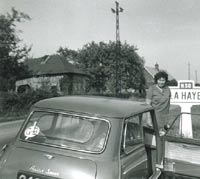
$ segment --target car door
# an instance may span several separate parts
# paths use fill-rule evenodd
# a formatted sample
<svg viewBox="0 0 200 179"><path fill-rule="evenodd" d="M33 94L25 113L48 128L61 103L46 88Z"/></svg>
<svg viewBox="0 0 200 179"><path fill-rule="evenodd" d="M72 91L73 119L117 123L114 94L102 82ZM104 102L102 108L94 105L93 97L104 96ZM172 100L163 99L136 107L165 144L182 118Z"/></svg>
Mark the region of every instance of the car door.
<svg viewBox="0 0 200 179"><path fill-rule="evenodd" d="M156 162L157 164L158 162L158 152L157 148L159 145L160 144L159 139L157 125L155 117L155 115L154 111L147 111L149 112L144 112L142 115L142 124L143 128L144 142L147 154L148 164L148 174L151 175L155 169Z"/></svg>
<svg viewBox="0 0 200 179"><path fill-rule="evenodd" d="M125 120L124 125L122 148L120 156L121 172L121 178L124 179L145 179L148 174L147 165L147 155L144 143L143 131L142 122L142 114L138 114L138 115L133 116Z"/></svg>
<svg viewBox="0 0 200 179"><path fill-rule="evenodd" d="M200 127L200 114L182 113L176 118L168 130L163 140L164 145L163 160L163 172L167 177L177 176L177 178L181 176L187 176L184 178L199 178L200 174L200 131L199 133ZM189 133L190 135L183 130L182 126L182 122L183 120L187 120L188 116L191 120L191 125L192 127L190 132Z"/></svg>

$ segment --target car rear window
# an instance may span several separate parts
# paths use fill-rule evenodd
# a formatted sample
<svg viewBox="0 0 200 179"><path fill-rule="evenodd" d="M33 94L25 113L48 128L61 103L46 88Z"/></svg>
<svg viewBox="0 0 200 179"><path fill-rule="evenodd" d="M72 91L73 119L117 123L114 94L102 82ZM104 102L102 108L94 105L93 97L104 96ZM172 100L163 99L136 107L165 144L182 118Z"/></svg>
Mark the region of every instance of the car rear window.
<svg viewBox="0 0 200 179"><path fill-rule="evenodd" d="M50 112L34 111L22 131L20 137L23 140L30 142L35 142L47 145L58 146L64 148L68 148L74 150L86 151L91 152L102 152L105 147L110 127L109 122L103 119L85 117L81 116L59 113Z"/></svg>

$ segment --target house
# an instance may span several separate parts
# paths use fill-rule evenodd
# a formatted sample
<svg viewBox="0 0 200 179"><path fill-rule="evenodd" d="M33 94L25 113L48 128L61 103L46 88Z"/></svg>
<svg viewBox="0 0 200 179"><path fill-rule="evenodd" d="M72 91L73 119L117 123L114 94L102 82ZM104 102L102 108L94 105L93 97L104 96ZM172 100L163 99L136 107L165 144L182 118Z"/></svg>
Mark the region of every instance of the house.
<svg viewBox="0 0 200 179"><path fill-rule="evenodd" d="M86 82L89 77L88 75L81 70L77 68L72 64L68 62L65 58L57 54L53 55L47 55L40 58L32 59L28 59L25 63L28 67L32 74L30 78L25 79L17 81L16 82L16 92L20 93L28 90L29 89L47 88L47 90L55 90L60 93L65 94L84 94L86 91Z"/></svg>
<svg viewBox="0 0 200 179"><path fill-rule="evenodd" d="M167 72L168 76L168 81L171 81L176 79L169 73L165 70L159 68L158 62L157 64L156 62L155 67L151 67L145 66L144 68L144 72L146 83L145 85L146 89L153 84L154 84L154 75L160 71L164 71Z"/></svg>

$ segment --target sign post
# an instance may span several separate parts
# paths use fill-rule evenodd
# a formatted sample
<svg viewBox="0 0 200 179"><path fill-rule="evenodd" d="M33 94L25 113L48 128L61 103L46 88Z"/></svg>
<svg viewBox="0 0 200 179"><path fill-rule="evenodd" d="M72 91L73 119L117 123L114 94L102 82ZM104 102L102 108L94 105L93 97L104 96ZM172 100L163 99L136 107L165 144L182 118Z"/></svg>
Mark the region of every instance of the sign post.
<svg viewBox="0 0 200 179"><path fill-rule="evenodd" d="M171 93L171 104L179 105L181 108L181 113L191 113L191 107L194 105L199 105L200 103L200 87L196 87L194 81L190 80L179 80L178 82L178 86L176 87L170 87ZM191 115L185 114L183 114L180 119L180 125L181 133L185 136L192 138L193 137L192 130L192 124Z"/></svg>

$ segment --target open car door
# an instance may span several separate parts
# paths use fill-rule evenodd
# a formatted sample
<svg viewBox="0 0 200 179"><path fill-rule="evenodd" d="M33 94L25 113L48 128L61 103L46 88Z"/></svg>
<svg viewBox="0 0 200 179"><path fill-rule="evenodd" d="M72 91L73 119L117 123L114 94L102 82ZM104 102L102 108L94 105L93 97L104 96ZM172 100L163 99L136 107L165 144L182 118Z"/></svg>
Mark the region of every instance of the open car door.
<svg viewBox="0 0 200 179"><path fill-rule="evenodd" d="M159 166L151 178L154 179L158 178L171 179L169 178L178 179L186 179L190 178L195 179L200 178L200 114L181 113L173 122L163 138L164 151L163 152L163 165L158 170ZM192 128L189 129L190 131L183 130L182 125L183 120L188 120L186 119L190 119Z"/></svg>

